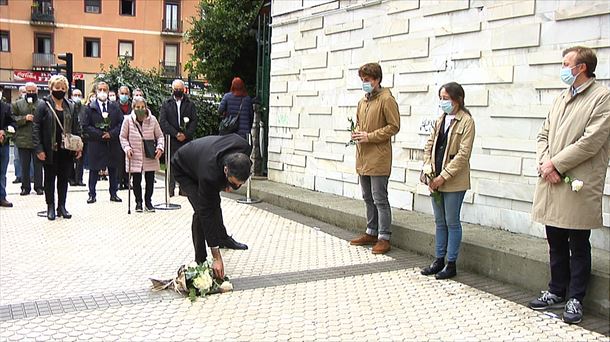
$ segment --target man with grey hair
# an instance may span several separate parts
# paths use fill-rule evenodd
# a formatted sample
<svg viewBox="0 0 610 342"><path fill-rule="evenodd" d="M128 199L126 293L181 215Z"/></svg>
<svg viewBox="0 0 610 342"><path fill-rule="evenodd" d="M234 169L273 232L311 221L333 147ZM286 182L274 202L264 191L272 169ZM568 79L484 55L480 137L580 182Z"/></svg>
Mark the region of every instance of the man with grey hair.
<svg viewBox="0 0 610 342"><path fill-rule="evenodd" d="M18 100L12 106L13 118L16 123L16 129L14 138L15 146L18 150L19 160L21 172L21 196L29 195L31 191L30 171L30 167L33 161L34 189L38 195L44 194L43 185L43 179L42 162L36 157L35 146L33 140L33 126L34 116L37 106L43 103L42 99L38 99L38 87L34 82L29 82L25 84L26 92L26 97Z"/></svg>
<svg viewBox="0 0 610 342"><path fill-rule="evenodd" d="M165 150L170 153L169 157L171 158L177 150L185 144L193 139L197 125L197 117L196 108L194 104L185 93L185 85L182 80L177 79L172 82L172 97L165 101L161 107L159 120L163 133L170 136L170 148ZM170 172L169 187L169 195L174 197L175 183L174 175Z"/></svg>

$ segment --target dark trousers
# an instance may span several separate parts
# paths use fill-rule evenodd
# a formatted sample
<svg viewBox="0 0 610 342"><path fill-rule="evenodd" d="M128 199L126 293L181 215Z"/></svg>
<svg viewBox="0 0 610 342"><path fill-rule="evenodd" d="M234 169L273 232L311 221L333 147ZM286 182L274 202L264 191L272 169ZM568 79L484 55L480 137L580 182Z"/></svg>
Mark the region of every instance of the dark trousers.
<svg viewBox="0 0 610 342"><path fill-rule="evenodd" d="M108 167L109 191L111 196L116 196L118 188L118 181L117 168L113 167ZM91 169L89 173L88 187L89 189L89 196L96 197L96 186L98 179L98 174L100 170L95 170Z"/></svg>
<svg viewBox="0 0 610 342"><path fill-rule="evenodd" d="M72 176L69 180L76 182L74 183L82 184L83 182L83 174L84 168L85 154L87 150L85 142L83 149L81 158L77 159L74 160L74 164L73 169Z"/></svg>
<svg viewBox="0 0 610 342"><path fill-rule="evenodd" d="M591 271L591 248L589 240L591 232L590 230L586 230L564 229L551 226L546 226L547 241L549 245L551 280L549 283L549 291L554 294L562 297L575 298L582 302L584 298Z"/></svg>
<svg viewBox="0 0 610 342"><path fill-rule="evenodd" d="M34 149L24 148L19 148L18 150L20 158L21 166L21 170L30 170L31 163L33 163L34 175L34 190L43 189L43 166L41 161L37 157ZM22 172L22 183L21 188L22 190L31 191L31 185L30 172Z"/></svg>
<svg viewBox="0 0 610 342"><path fill-rule="evenodd" d="M58 206L65 206L68 186L68 178L72 169L72 163L73 157L71 152L63 149L53 152L53 163L49 164L44 164L44 187L45 197L47 205L55 205L54 195L55 182L57 178L56 186L58 195L58 200L57 202Z"/></svg>
<svg viewBox="0 0 610 342"><path fill-rule="evenodd" d="M145 190L145 196L144 194L145 203L152 204L151 202L154 186L154 181L155 171L148 171L144 173L145 183L146 181ZM131 173L133 180L133 190L136 203L142 203L142 188L141 184L142 178L142 173Z"/></svg>

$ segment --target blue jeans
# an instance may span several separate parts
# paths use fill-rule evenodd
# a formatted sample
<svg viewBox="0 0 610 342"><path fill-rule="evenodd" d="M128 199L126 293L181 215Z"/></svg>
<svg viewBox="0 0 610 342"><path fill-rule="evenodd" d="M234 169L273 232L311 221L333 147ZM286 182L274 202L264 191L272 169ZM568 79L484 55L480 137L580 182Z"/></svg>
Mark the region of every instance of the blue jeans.
<svg viewBox="0 0 610 342"><path fill-rule="evenodd" d="M461 208L466 191L460 191L458 192L441 192L441 201L440 205L436 203L436 199L432 198L432 205L434 212L436 228L436 234L435 253L437 258L443 258L447 256L447 262L456 262L462 237L462 226L460 220L460 214Z"/></svg>
<svg viewBox="0 0 610 342"><path fill-rule="evenodd" d="M6 180L7 182L6 175L7 171L10 157L10 148L8 143L4 145L0 145L0 200L6 199Z"/></svg>
<svg viewBox="0 0 610 342"><path fill-rule="evenodd" d="M15 145L13 148L13 162L15 173L15 177L17 178L21 178L21 165L20 156L18 152L18 149Z"/></svg>

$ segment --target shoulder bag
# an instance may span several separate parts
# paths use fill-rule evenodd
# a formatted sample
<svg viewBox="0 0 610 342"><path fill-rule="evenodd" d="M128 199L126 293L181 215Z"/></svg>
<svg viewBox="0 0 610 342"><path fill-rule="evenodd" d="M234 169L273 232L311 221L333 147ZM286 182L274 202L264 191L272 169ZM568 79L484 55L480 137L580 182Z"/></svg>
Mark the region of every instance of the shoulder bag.
<svg viewBox="0 0 610 342"><path fill-rule="evenodd" d="M239 130L239 119L241 110L243 103L243 98L242 98L239 109L237 115L233 116L228 114L223 118L219 125L219 135L225 135L235 133Z"/></svg>
<svg viewBox="0 0 610 342"><path fill-rule="evenodd" d="M132 120L142 138L144 151L145 153L146 158L153 159L155 159L156 142L152 139L144 139L143 134L135 119Z"/></svg>
<svg viewBox="0 0 610 342"><path fill-rule="evenodd" d="M58 116L53 108L49 102L45 102L54 115L57 122L62 130L62 135L61 148L72 151L81 151L84 145L82 139L78 135L74 135L70 133L66 133L64 127L60 121ZM74 107L69 107L72 108ZM65 121L65 116L64 119Z"/></svg>

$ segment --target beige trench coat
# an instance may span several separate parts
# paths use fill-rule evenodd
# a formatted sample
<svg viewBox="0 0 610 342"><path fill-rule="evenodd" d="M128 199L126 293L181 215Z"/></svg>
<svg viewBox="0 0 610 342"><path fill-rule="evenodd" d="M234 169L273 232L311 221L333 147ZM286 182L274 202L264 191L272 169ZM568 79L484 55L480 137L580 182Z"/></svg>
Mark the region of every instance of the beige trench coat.
<svg viewBox="0 0 610 342"><path fill-rule="evenodd" d="M610 89L592 79L584 83L580 93L573 97L569 89L565 90L554 102L537 138L537 162L541 164L550 159L559 173L564 176L569 176L584 182L582 189L577 192L572 191L570 185L565 183L551 184L540 177L535 190L532 213L532 220L543 224L565 229L589 229L602 227L602 197L609 158L610 130Z"/></svg>

